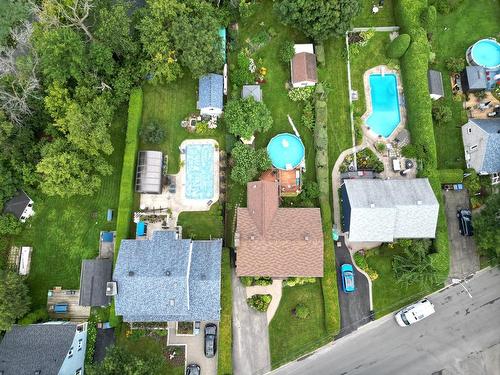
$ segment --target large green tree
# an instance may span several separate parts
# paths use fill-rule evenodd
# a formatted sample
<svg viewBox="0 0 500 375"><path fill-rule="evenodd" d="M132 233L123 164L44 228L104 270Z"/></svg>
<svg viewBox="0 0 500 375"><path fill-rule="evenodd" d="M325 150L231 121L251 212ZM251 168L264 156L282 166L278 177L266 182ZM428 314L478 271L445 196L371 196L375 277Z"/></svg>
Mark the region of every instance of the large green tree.
<svg viewBox="0 0 500 375"><path fill-rule="evenodd" d="M431 285L437 282L437 271L433 265L429 254L431 243L429 240L414 240L401 243L402 251L401 255L394 255L392 266L397 280L400 283L406 286L417 283Z"/></svg>
<svg viewBox="0 0 500 375"><path fill-rule="evenodd" d="M255 101L253 97L249 97L244 99L232 100L227 103L224 114L224 119L228 127L229 132L236 136L246 139L251 138L255 131L264 132L270 129L273 123L273 119L269 110L264 103Z"/></svg>
<svg viewBox="0 0 500 375"><path fill-rule="evenodd" d="M481 253L489 257L499 259L500 257L500 194L493 194L485 201L485 206L478 215L473 218L474 236L476 243Z"/></svg>
<svg viewBox="0 0 500 375"><path fill-rule="evenodd" d="M10 235L15 235L20 233L22 226L21 227L21 222L15 217L12 214L8 213L9 214L4 214L0 215L0 234L1 236Z"/></svg>
<svg viewBox="0 0 500 375"><path fill-rule="evenodd" d="M274 7L280 16L282 21L286 24L299 29L307 36L317 41L321 41L335 35L339 36L343 35L350 27L352 18L358 14L359 10L359 0L278 0L274 2Z"/></svg>
<svg viewBox="0 0 500 375"><path fill-rule="evenodd" d="M18 319L25 315L29 311L30 299L28 292L28 288L18 274L14 272L4 270L0 270L0 331L8 331L15 322Z"/></svg>
<svg viewBox="0 0 500 375"><path fill-rule="evenodd" d="M8 39L9 34L11 30L14 26L28 17L29 13L28 1L24 0L2 0L0 3L0 46L5 45Z"/></svg>
<svg viewBox="0 0 500 375"><path fill-rule="evenodd" d="M243 185L255 178L259 172L269 169L271 166L271 162L267 154L267 150L264 148L256 150L247 145L238 142L232 150L231 154L234 164L231 173L231 179L239 184Z"/></svg>

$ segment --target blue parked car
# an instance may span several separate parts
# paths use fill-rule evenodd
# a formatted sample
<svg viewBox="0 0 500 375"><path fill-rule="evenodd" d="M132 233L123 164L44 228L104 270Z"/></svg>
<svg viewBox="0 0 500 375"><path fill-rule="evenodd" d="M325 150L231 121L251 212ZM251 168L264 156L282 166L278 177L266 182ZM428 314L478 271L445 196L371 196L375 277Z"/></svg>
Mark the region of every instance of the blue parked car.
<svg viewBox="0 0 500 375"><path fill-rule="evenodd" d="M347 293L353 292L355 291L354 276L353 266L350 264L342 264L341 268L342 283L343 291Z"/></svg>

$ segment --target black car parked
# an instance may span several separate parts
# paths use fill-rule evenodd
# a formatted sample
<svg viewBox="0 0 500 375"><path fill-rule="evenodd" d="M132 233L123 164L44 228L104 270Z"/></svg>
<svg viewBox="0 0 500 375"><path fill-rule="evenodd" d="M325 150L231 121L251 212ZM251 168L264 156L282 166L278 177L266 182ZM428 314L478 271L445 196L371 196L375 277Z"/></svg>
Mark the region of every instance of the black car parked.
<svg viewBox="0 0 500 375"><path fill-rule="evenodd" d="M199 375L201 374L201 370L199 366L196 364L189 364L186 369L186 375Z"/></svg>
<svg viewBox="0 0 500 375"><path fill-rule="evenodd" d="M209 323L205 327L205 346L204 344L205 355L207 358L211 358L215 356L217 347L217 326L214 324Z"/></svg>
<svg viewBox="0 0 500 375"><path fill-rule="evenodd" d="M457 217L459 221L459 232L461 235L468 236L472 236L473 234L472 219L471 211L464 209L459 209L457 212Z"/></svg>

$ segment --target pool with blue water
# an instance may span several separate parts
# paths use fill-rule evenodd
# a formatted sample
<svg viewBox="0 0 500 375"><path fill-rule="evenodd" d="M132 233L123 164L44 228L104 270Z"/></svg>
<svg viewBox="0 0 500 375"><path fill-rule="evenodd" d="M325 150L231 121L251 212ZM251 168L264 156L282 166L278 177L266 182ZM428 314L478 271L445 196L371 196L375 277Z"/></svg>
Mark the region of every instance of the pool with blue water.
<svg viewBox="0 0 500 375"><path fill-rule="evenodd" d="M188 199L202 200L211 199L214 197L214 144L203 144L193 143L185 146L185 175L186 179L185 184L185 197Z"/></svg>
<svg viewBox="0 0 500 375"><path fill-rule="evenodd" d="M500 45L497 41L489 39L484 39L475 43L472 48L472 57L475 63L486 68L494 69L500 66Z"/></svg>
<svg viewBox="0 0 500 375"><path fill-rule="evenodd" d="M371 74L369 78L370 92L372 107L372 114L367 118L366 123L373 132L386 138L389 137L399 124L401 119L398 96L397 79L395 74Z"/></svg>

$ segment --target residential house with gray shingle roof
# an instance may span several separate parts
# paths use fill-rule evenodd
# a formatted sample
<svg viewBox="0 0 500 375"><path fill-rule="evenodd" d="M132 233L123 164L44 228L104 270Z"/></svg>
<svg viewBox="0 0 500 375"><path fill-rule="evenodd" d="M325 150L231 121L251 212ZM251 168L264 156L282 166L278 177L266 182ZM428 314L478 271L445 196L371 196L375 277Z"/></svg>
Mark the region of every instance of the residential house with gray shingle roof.
<svg viewBox="0 0 500 375"><path fill-rule="evenodd" d="M87 323L78 324L70 322L51 322L42 324L34 324L26 326L14 325L10 331L6 332L4 337L0 344L0 375L46 374L55 375L82 375L84 370L84 363L86 350L87 332Z"/></svg>
<svg viewBox="0 0 500 375"><path fill-rule="evenodd" d="M461 73L461 78L462 90L467 93L470 92L476 92L484 90L488 87L486 75L486 69L481 66L467 66Z"/></svg>
<svg viewBox="0 0 500 375"><path fill-rule="evenodd" d="M210 73L199 78L198 99L197 108L199 109L202 116L220 116L223 111L223 101L224 83L224 79L222 75Z"/></svg>
<svg viewBox="0 0 500 375"><path fill-rule="evenodd" d="M472 168L482 175L491 175L493 184L500 183L500 119L469 119L467 123L462 126L462 137L464 145L465 157L466 163L468 168Z"/></svg>
<svg viewBox="0 0 500 375"><path fill-rule="evenodd" d="M117 315L122 315L125 322L206 321L218 321L220 317L220 292L222 239L202 241L198 240L182 239L176 231L161 231L153 232L152 238L145 240L122 240L114 270L113 279L116 284L115 307Z"/></svg>
<svg viewBox="0 0 500 375"><path fill-rule="evenodd" d="M417 178L417 179L399 180L359 179L345 180L342 186L343 230L348 233L349 242L392 242L398 239L409 238L435 238L439 207L438 202L427 178Z"/></svg>
<svg viewBox="0 0 500 375"><path fill-rule="evenodd" d="M33 205L34 203L28 195L23 191L19 189L12 198L5 202L4 206L3 213L9 213L13 215L23 223L30 217L34 215Z"/></svg>
<svg viewBox="0 0 500 375"><path fill-rule="evenodd" d="M236 258L236 275L241 276L258 276L282 278L291 277L323 277L323 235L320 208L280 208L279 186L277 182L265 181L255 181L247 183L247 208L237 208L237 224L235 236Z"/></svg>

